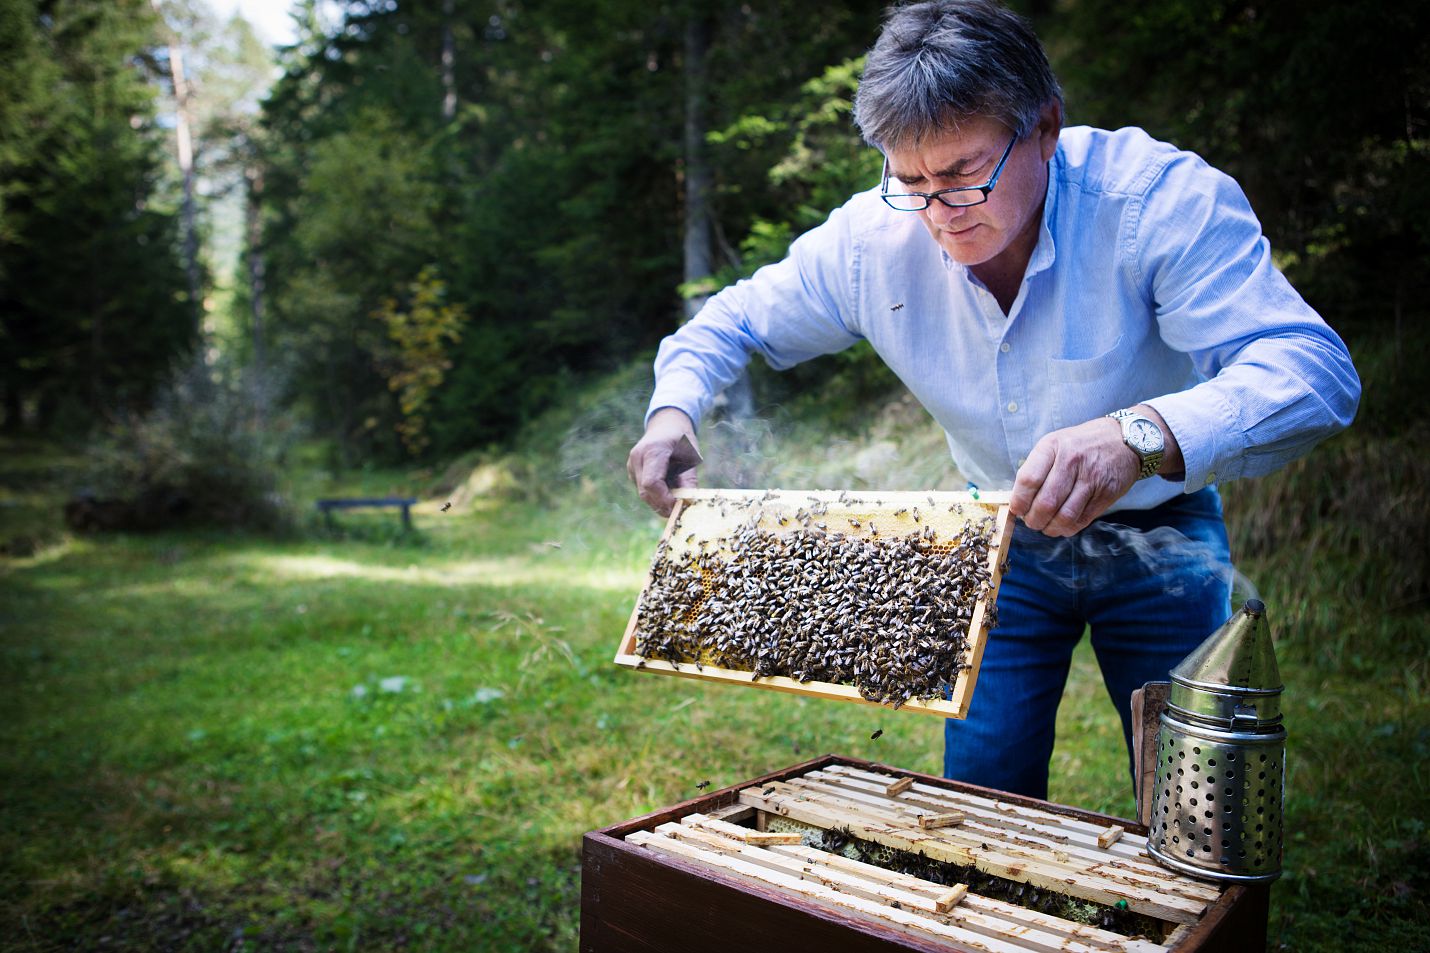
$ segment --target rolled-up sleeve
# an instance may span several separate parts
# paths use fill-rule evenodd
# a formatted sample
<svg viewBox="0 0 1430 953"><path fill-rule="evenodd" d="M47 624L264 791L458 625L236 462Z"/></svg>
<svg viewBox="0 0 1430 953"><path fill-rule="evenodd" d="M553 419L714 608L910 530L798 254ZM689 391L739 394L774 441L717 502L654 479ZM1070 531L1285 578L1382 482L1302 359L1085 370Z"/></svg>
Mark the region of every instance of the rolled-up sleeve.
<svg viewBox="0 0 1430 953"><path fill-rule="evenodd" d="M1270 247L1244 194L1234 181L1190 154L1178 153L1162 168L1140 200L1129 204L1130 251L1142 283L1153 302L1161 336L1168 345L1189 355L1203 380L1189 389L1145 401L1162 415L1177 440L1185 461L1185 489L1189 492L1218 481L1265 474L1279 468L1352 422L1359 402L1360 382L1345 344L1295 290L1272 262Z"/></svg>
<svg viewBox="0 0 1430 953"><path fill-rule="evenodd" d="M826 222L795 240L786 259L760 269L753 276L715 294L692 320L662 342L655 363L656 384L646 417L665 406L679 408L698 424L717 395L737 378L753 353L760 353L774 369L782 370L813 357L845 349L861 339L854 313L852 287L857 275L858 250L848 225L849 210L837 209Z"/></svg>

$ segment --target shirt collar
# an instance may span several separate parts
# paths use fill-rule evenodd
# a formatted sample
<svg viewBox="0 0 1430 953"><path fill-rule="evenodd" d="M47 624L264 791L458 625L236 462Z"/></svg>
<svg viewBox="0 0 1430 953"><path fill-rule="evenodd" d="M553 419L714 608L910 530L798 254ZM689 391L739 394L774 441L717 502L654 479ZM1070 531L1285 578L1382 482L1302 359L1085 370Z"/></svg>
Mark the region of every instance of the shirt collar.
<svg viewBox="0 0 1430 953"><path fill-rule="evenodd" d="M1039 237L1025 271L1025 279L1050 268L1055 260L1055 243L1052 230L1052 226L1062 169L1062 148L1060 142L1048 164L1048 174L1047 187L1042 214Z"/></svg>

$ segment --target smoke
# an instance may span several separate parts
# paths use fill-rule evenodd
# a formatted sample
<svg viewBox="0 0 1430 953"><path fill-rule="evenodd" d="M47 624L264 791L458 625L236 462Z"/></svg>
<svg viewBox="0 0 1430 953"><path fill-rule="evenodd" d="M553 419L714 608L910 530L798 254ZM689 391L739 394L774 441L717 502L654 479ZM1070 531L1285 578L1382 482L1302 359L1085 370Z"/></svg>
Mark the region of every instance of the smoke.
<svg viewBox="0 0 1430 953"><path fill-rule="evenodd" d="M906 394L870 409L869 425L859 433L837 434L819 422L793 422L780 415L714 415L703 422L698 436L704 462L698 475L702 487L737 489L884 489L937 490L962 489L966 481L951 462L942 431L911 397ZM652 383L648 370L624 374L591 398L564 430L549 463L534 477L550 487L546 495L562 513L562 522L595 542L603 530L647 528L654 518L636 494L625 471L626 455L641 435Z"/></svg>
<svg viewBox="0 0 1430 953"><path fill-rule="evenodd" d="M870 411L870 424L858 434L834 434L822 423L804 423L753 414L706 419L698 435L704 462L698 475L701 487L740 489L801 489L962 490L967 481L950 460L943 432L909 394L903 394ZM649 371L626 373L592 398L565 431L548 472L537 479L549 479L568 547L595 548L608 545L613 530L658 532L659 522L636 494L625 470L626 455L641 435L652 383ZM1212 546L1168 526L1143 530L1117 522L1115 513L1071 539L1053 539L1019 525L1014 545L1028 548L1055 571L1057 583L1069 589L1110 585L1133 559L1144 573L1166 578L1169 596L1186 596L1187 580L1214 578L1232 593L1233 606L1258 597L1256 587Z"/></svg>
<svg viewBox="0 0 1430 953"><path fill-rule="evenodd" d="M1026 550L1041 563L1041 574L1070 592L1085 588L1095 590L1116 585L1127 574L1129 561L1136 562L1139 572L1165 580L1165 592L1173 598L1188 596L1188 585L1194 585L1198 593L1205 590L1207 581L1213 579L1230 592L1233 607L1260 596L1251 580L1236 569L1218 547L1168 526L1143 529L1118 523L1116 513L1095 522L1073 538L1050 538L1019 524L1013 545Z"/></svg>

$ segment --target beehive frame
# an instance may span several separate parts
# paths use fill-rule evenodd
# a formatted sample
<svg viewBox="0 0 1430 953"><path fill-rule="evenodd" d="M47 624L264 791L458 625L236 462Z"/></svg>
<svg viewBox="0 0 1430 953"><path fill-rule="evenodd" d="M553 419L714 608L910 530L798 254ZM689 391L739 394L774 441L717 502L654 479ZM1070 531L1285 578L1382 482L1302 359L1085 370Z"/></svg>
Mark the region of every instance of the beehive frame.
<svg viewBox="0 0 1430 953"><path fill-rule="evenodd" d="M888 539L933 530L936 540L951 538L973 521L988 520L990 527L988 540L989 588L974 607L967 634L966 668L955 679L949 699L907 700L898 709L960 719L967 716L1007 556L1013 525L1006 494L956 492L755 490L677 489L677 503L670 516L652 562L652 571L663 558L677 558L704 543L727 552L721 543L742 526L752 525L771 532L792 532L805 526L796 514L817 510L820 522L849 538ZM677 665L635 654L642 605L651 583L649 575L622 638L614 662L632 669L818 697L892 707L863 697L855 685L818 681L804 682L782 675L754 677L753 672L710 666Z"/></svg>

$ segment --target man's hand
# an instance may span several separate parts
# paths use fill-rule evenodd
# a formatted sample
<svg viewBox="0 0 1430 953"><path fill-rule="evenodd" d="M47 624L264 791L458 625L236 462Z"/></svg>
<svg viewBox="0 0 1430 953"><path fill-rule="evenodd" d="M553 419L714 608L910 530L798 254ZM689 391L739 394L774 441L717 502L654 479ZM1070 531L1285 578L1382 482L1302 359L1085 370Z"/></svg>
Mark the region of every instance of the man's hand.
<svg viewBox="0 0 1430 953"><path fill-rule="evenodd" d="M1017 472L1009 509L1029 527L1054 537L1071 536L1102 514L1138 481L1139 458L1123 441L1120 423L1104 416L1073 427L1052 432L1040 439ZM1183 466L1180 449L1162 417L1144 404L1134 408L1157 423L1163 431L1165 442L1164 456L1159 473L1179 473Z"/></svg>
<svg viewBox="0 0 1430 953"><path fill-rule="evenodd" d="M672 454L684 436L697 448L694 425L685 413L675 408L667 407L659 410L650 418L644 435L632 449L628 457L627 470L641 497L653 510L662 516L669 516L675 502L667 477ZM690 468L679 474L675 480L675 485L681 487L695 487L697 483L696 469Z"/></svg>

